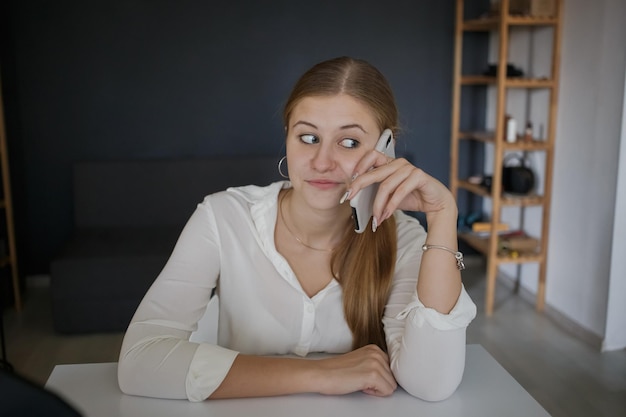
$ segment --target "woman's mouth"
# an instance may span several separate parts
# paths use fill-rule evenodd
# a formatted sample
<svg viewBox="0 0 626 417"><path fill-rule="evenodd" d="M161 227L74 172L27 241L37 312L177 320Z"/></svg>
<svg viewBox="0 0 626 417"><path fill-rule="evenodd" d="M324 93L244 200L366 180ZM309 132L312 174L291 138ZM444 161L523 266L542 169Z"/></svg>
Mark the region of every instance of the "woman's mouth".
<svg viewBox="0 0 626 417"><path fill-rule="evenodd" d="M314 187L318 188L319 189L325 190L334 188L340 185L344 186L344 183L340 183L336 181L329 180L323 179L313 179L311 180L307 180L306 182Z"/></svg>

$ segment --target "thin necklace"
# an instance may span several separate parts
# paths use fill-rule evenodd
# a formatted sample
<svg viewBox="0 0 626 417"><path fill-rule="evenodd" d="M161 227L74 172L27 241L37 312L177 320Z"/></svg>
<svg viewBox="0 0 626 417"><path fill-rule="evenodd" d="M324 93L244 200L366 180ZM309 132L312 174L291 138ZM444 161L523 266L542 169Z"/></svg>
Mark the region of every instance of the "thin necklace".
<svg viewBox="0 0 626 417"><path fill-rule="evenodd" d="M293 237L298 242L304 246L310 249L318 251L327 252L332 252L335 248L326 249L328 248L317 248L309 245L303 241L290 229L285 220L283 213L283 201L285 197L290 190L287 190L281 197L279 204L279 214L282 221L284 225L287 230Z"/></svg>

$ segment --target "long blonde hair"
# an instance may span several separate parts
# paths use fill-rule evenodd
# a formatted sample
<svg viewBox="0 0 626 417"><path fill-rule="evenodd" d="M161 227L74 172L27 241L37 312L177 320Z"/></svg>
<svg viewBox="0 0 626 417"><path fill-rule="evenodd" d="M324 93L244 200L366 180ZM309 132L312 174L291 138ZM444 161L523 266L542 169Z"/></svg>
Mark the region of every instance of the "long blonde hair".
<svg viewBox="0 0 626 417"><path fill-rule="evenodd" d="M331 269L335 277L342 286L344 315L353 336L353 349L374 343L386 351L386 344L382 320L384 310L389 294L393 277L397 250L397 237L395 220L393 216L381 224L374 233L369 226L363 234L355 233L350 227L341 243L334 251L331 258ZM375 115L380 132L387 127L397 134L398 128L398 113L393 94L389 84L383 75L373 66L365 61L347 57L340 57L316 64L298 80L291 93L284 108L283 117L285 126L289 126L289 119L294 108L303 98L313 96L330 96L340 94L347 94L369 107Z"/></svg>

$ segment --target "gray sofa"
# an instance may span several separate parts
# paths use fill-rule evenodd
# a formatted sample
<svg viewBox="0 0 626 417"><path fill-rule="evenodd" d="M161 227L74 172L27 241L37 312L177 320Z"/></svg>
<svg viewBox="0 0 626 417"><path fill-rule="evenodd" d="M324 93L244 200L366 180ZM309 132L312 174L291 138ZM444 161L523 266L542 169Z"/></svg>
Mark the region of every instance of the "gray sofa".
<svg viewBox="0 0 626 417"><path fill-rule="evenodd" d="M166 262L185 223L197 205L205 195L233 186L249 184L265 185L280 179L277 169L278 158L244 158L87 162L77 163L74 168L74 231L71 239L63 250L50 264L53 323L56 331L63 333L79 333L124 331L143 296Z"/></svg>

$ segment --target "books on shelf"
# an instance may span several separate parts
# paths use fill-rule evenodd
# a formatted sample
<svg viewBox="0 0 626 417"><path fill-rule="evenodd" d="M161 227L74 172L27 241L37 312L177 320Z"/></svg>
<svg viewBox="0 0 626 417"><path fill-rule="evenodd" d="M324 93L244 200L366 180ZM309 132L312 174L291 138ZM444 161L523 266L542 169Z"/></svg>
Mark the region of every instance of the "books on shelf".
<svg viewBox="0 0 626 417"><path fill-rule="evenodd" d="M492 230L492 226L490 222L474 222L471 227L473 232L478 233L486 233L484 232L490 233ZM499 223L496 229L497 232L504 232L509 230L508 224L504 223Z"/></svg>
<svg viewBox="0 0 626 417"><path fill-rule="evenodd" d="M513 232L500 235L498 241L499 250L503 251L528 252L536 252L539 248L539 241L538 239L528 235L523 231L518 230Z"/></svg>
<svg viewBox="0 0 626 417"><path fill-rule="evenodd" d="M523 230L504 230L498 232L498 253L501 255L518 255L523 253L528 254L535 254L539 252L540 246L540 240L534 237L530 236ZM466 239L486 251L486 243L491 235L491 231L469 231L460 235Z"/></svg>

